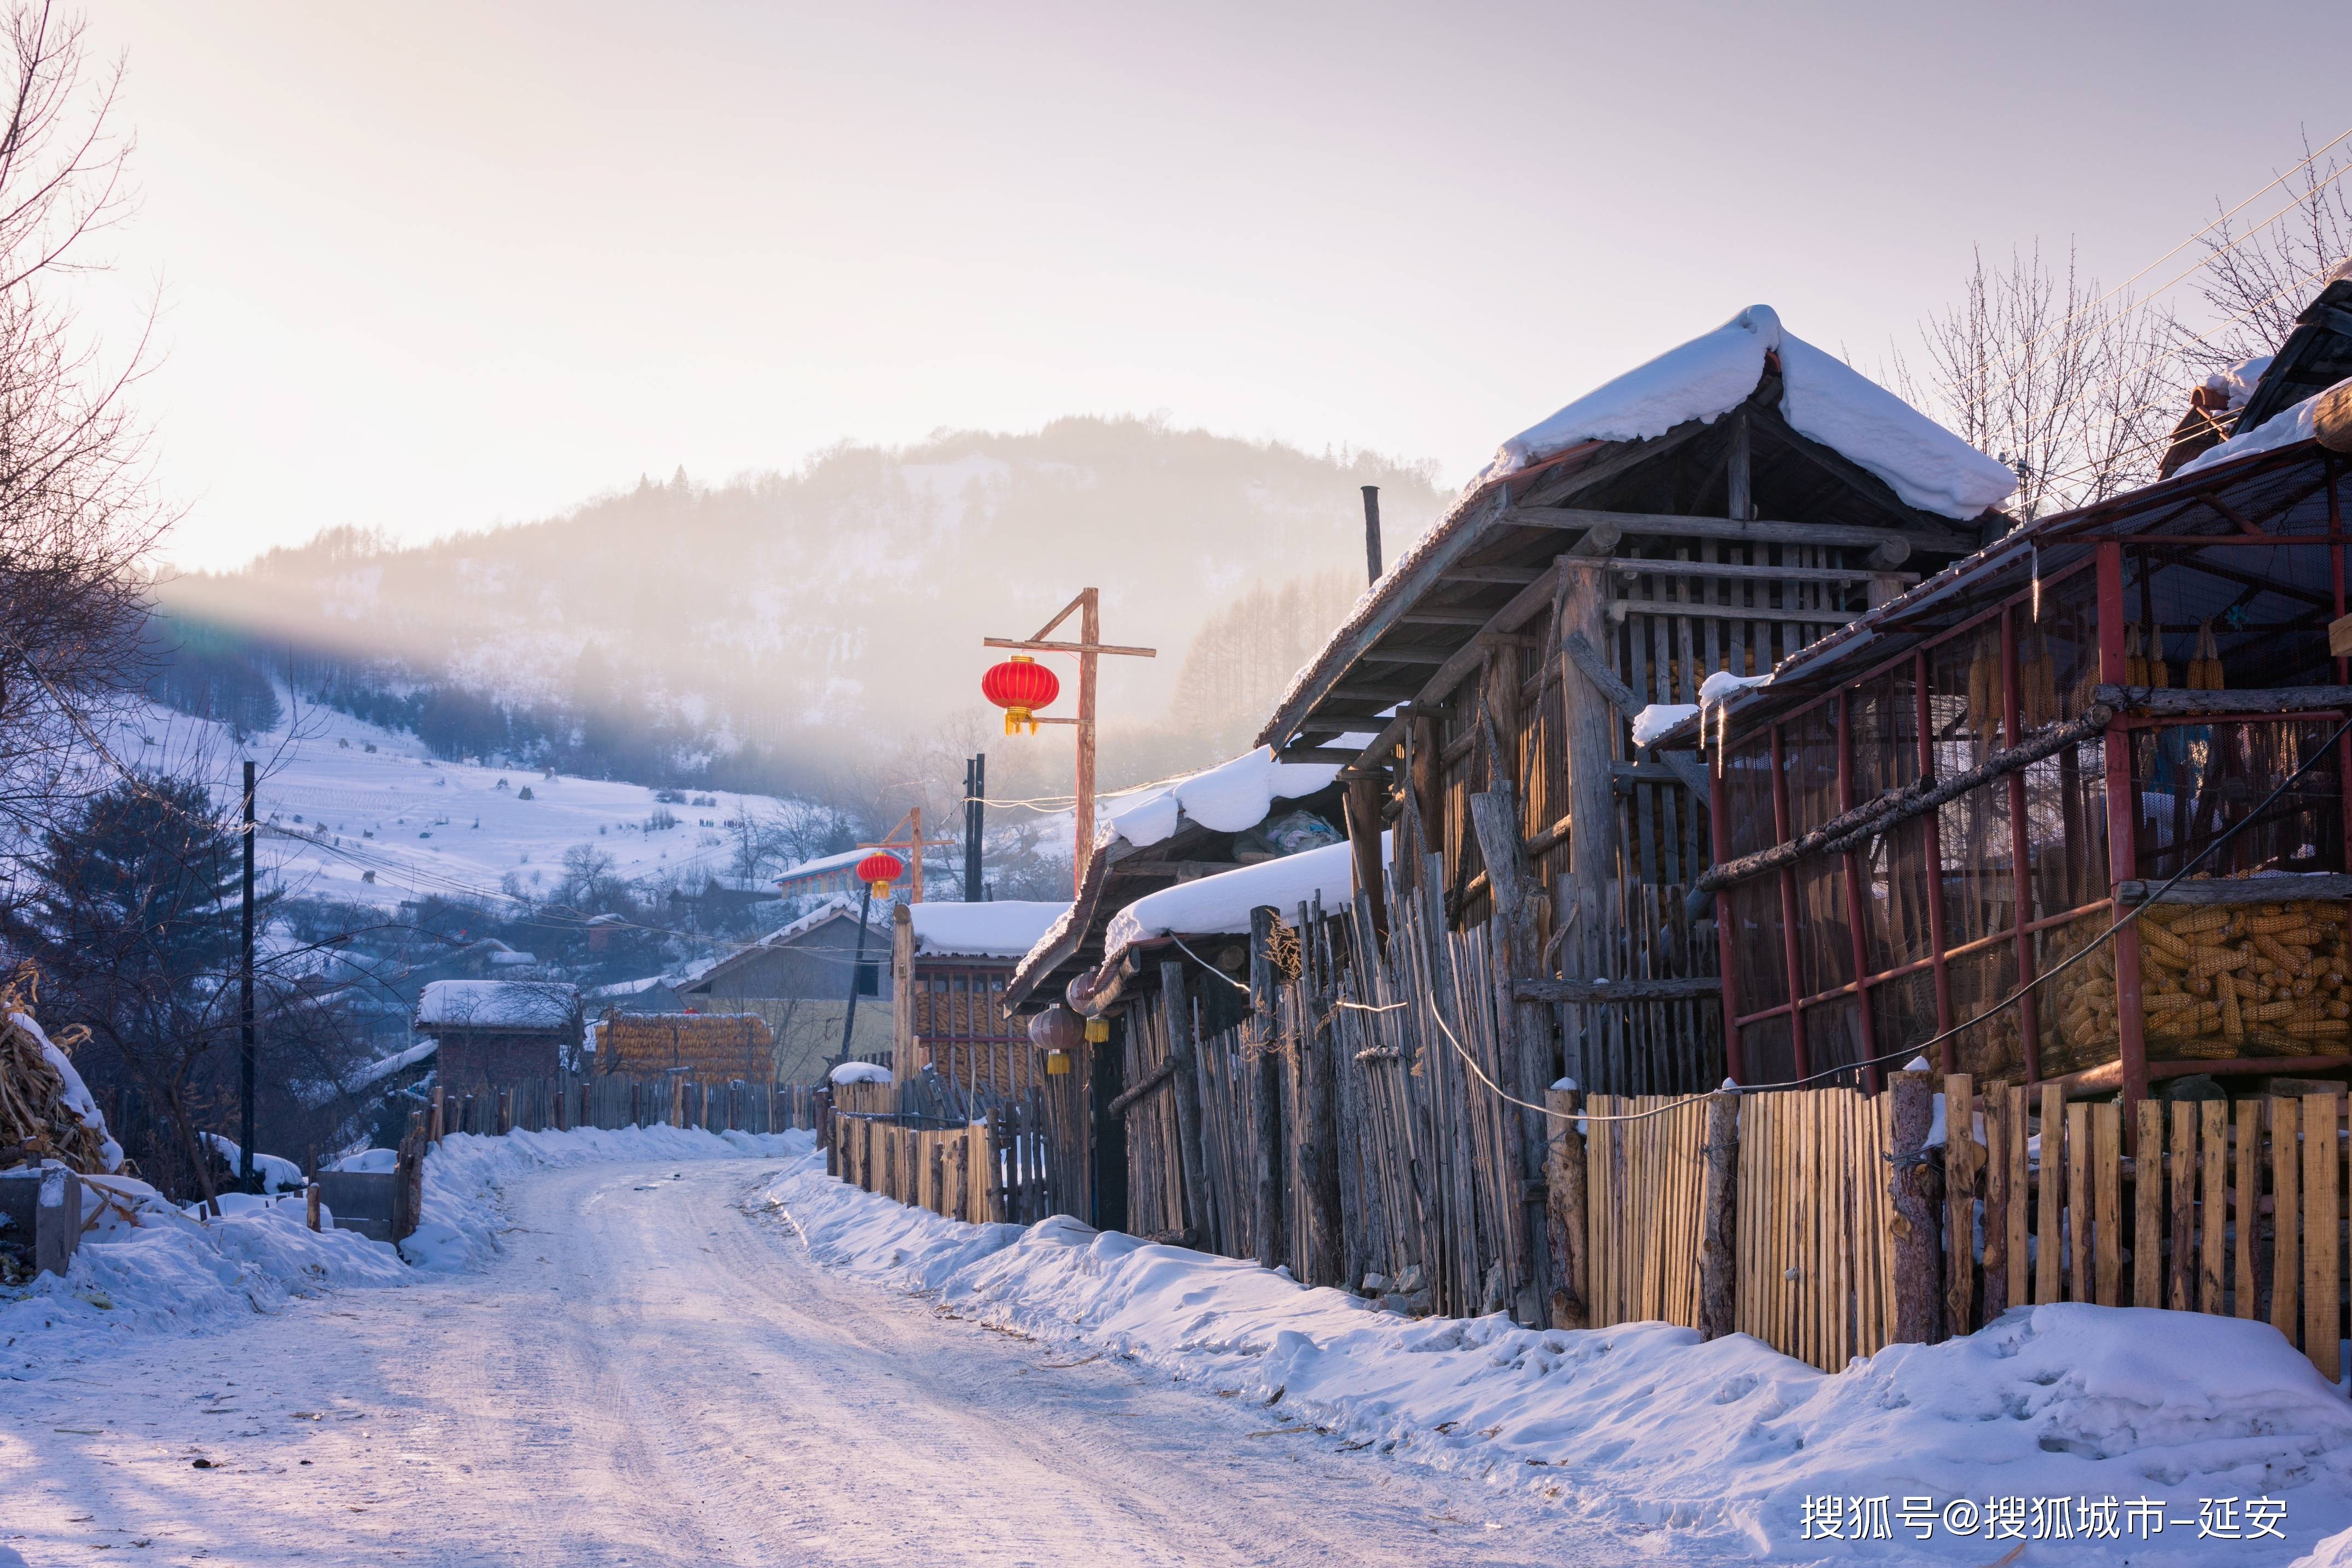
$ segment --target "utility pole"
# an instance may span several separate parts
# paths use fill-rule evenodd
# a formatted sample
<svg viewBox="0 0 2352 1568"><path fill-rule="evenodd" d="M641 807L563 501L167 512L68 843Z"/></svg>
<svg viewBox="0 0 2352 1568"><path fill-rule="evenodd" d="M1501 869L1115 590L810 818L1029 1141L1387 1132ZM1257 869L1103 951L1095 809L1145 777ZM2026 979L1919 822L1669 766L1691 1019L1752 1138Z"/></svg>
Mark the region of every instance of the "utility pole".
<svg viewBox="0 0 2352 1568"><path fill-rule="evenodd" d="M966 902L978 902L983 900L982 864L985 789L985 752L968 759L966 776L964 895Z"/></svg>
<svg viewBox="0 0 2352 1568"><path fill-rule="evenodd" d="M242 833L242 882L240 968L241 1110L239 1185L247 1194L256 1191L254 1150L256 1084L257 1074L254 986L254 926L256 813L256 763L248 758L243 763Z"/></svg>
<svg viewBox="0 0 2352 1568"><path fill-rule="evenodd" d="M1074 890L1082 886L1093 849L1095 832L1096 736L1096 680L1098 657L1106 654L1149 658L1157 656L1154 648L1105 645L1100 640L1099 591L1087 586L1030 639L983 638L983 647L1020 650L1073 653L1080 659L1076 717L1069 719L1032 715L1033 723L1076 725L1077 731L1075 807ZM1080 642L1049 641L1048 637L1074 611L1080 615Z"/></svg>
<svg viewBox="0 0 2352 1568"><path fill-rule="evenodd" d="M861 895L856 957L853 963L841 1049L836 1065L850 1060L855 1019L863 966L867 919L872 900L872 884L866 883Z"/></svg>

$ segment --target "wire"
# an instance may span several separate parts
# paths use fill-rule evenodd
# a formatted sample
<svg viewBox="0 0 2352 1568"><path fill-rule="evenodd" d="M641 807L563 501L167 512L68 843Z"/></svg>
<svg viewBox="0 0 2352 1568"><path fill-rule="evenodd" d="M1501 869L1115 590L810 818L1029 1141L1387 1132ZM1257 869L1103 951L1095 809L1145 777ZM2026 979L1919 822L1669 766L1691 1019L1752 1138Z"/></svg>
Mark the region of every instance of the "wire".
<svg viewBox="0 0 2352 1568"><path fill-rule="evenodd" d="M1182 940L1171 933L1169 939L1210 974L1246 994L1250 989L1247 985L1234 980L1191 949Z"/></svg>
<svg viewBox="0 0 2352 1568"><path fill-rule="evenodd" d="M2352 127L2308 155L2305 160L2261 186L2238 204L2178 244L2107 292L2028 340L2022 347L2029 354L2036 343L2119 295L2149 272L2229 220L2266 192L2316 162L2317 158L2352 137ZM2160 295L2267 228L2273 223L2312 195L2352 172L2352 163L2347 163L2240 235L2154 291L2150 299ZM2046 355L2031 359L2002 383L1969 399L1966 406L1977 407L2048 360ZM2053 354L2121 318L2127 310L2110 315L2052 350Z"/></svg>

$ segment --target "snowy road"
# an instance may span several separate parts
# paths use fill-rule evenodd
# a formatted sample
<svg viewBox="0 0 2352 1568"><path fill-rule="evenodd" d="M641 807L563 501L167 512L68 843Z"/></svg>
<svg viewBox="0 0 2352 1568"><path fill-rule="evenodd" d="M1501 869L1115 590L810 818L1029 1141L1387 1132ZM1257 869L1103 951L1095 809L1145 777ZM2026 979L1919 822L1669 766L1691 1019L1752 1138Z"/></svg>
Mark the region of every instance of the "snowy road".
<svg viewBox="0 0 2352 1568"><path fill-rule="evenodd" d="M341 1292L220 1333L140 1342L122 1361L58 1364L33 1382L0 1383L0 1563L89 1563L105 1547L155 1564L728 1563L1615 1563L1647 1556L1635 1542L1603 1542L1519 1496L1341 1446L1267 1411L1177 1388L1116 1361L1070 1358L817 1268L783 1218L739 1206L779 1160L546 1170L509 1187L506 1254L480 1275L401 1290Z"/></svg>

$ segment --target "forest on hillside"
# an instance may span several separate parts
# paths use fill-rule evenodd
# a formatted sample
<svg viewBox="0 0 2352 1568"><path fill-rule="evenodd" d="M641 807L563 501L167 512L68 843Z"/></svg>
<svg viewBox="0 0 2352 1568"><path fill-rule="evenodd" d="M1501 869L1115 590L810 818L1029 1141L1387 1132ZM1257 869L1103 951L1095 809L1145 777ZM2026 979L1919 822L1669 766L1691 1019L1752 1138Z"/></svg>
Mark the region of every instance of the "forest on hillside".
<svg viewBox="0 0 2352 1568"><path fill-rule="evenodd" d="M1106 638L1157 648L1158 658L1105 659L1102 695L1107 784L1213 762L1246 742L1274 699L1363 588L1361 486L1379 486L1390 557L1426 528L1445 504L1430 465L1233 439L1137 418L1068 418L1030 434L944 433L912 449L836 447L797 468L705 486L678 475L593 500L559 518L405 547L352 530L328 530L299 548L274 550L240 570L158 582L156 699L249 731L276 721L278 689L416 734L444 756L499 756L593 775L740 789L805 791L820 779L889 771L912 750L961 754L988 744L995 715L977 696L985 637L1032 634L1083 585L1101 588ZM991 748L998 791L1051 789L1066 767L1009 742Z"/></svg>

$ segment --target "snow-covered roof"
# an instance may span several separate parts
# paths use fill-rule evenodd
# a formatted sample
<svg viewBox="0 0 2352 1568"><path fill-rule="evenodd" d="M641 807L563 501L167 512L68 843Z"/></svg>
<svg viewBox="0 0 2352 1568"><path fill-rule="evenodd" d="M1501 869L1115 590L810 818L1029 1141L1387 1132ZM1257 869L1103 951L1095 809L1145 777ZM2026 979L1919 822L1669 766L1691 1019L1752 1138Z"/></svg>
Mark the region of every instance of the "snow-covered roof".
<svg viewBox="0 0 2352 1568"><path fill-rule="evenodd" d="M2315 417L2318 399L2352 384L2351 377L2282 410L2253 429L2223 441L2183 465L2174 475L2176 479L2240 458L2313 438L2315 433Z"/></svg>
<svg viewBox="0 0 2352 1568"><path fill-rule="evenodd" d="M997 900L976 903L924 903L908 906L918 955L1021 958L1070 906L1067 901Z"/></svg>
<svg viewBox="0 0 2352 1568"><path fill-rule="evenodd" d="M1297 799L1327 788L1337 777L1338 764L1276 762L1271 747L1260 747L1210 769L1128 795L1113 797L1104 804L1098 845L1121 837L1137 847L1156 844L1173 835L1184 818L1217 832L1241 832L1265 820L1276 799Z"/></svg>
<svg viewBox="0 0 2352 1568"><path fill-rule="evenodd" d="M812 858L797 864L782 872L773 879L777 882L793 880L803 877L852 868L870 851L854 848L841 853Z"/></svg>
<svg viewBox="0 0 2352 1568"><path fill-rule="evenodd" d="M422 991L415 1017L418 1027L548 1028L570 1026L580 1005L578 988L567 983L473 980L446 980L431 982Z"/></svg>
<svg viewBox="0 0 2352 1568"><path fill-rule="evenodd" d="M1766 353L1777 351L1784 381L1780 412L1795 431L1836 451L1884 480L1908 506L1962 521L1973 520L2013 493L2016 474L1839 360L1785 331L1772 308L1759 304L1743 310L1730 321L1604 384L1504 443L1494 460L1471 486L1474 490L1582 442L1650 439L1693 419L1708 423L1745 403L1764 375Z"/></svg>
<svg viewBox="0 0 2352 1568"><path fill-rule="evenodd" d="M1181 883L1140 898L1114 915L1106 929L1104 963L1108 965L1135 943L1171 934L1238 933L1249 931L1251 910L1270 904L1289 918L1299 904L1319 901L1326 910L1345 907L1355 892L1352 846L1343 842ZM1391 839L1383 834L1384 856Z"/></svg>
<svg viewBox="0 0 2352 1568"><path fill-rule="evenodd" d="M1024 996L1038 976L1073 952L1100 897L1110 862L1108 852L1119 839L1138 847L1161 843L1188 820L1218 832L1240 832L1264 820L1276 799L1297 799L1326 788L1337 778L1337 764L1278 763L1271 746L1262 745L1218 766L1107 802L1097 823L1095 845L1081 895L1051 923L1017 965L1010 985L1013 995Z"/></svg>
<svg viewBox="0 0 2352 1568"><path fill-rule="evenodd" d="M593 989L587 994L591 998L600 1000L638 995L660 986L674 984L676 977L663 973L633 980L614 983Z"/></svg>

